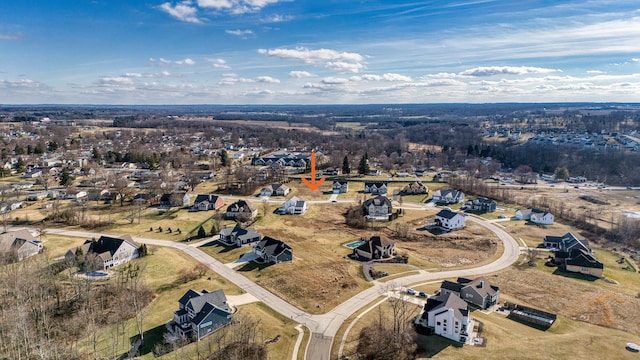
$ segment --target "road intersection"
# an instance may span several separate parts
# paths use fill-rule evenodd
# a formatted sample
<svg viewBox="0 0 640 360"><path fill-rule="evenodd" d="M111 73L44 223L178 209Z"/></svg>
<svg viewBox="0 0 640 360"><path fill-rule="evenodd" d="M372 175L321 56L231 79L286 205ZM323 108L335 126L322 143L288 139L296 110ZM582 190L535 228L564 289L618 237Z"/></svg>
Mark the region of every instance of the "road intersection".
<svg viewBox="0 0 640 360"><path fill-rule="evenodd" d="M344 302L325 314L314 315L297 308L211 256L192 244L186 243L140 237L133 237L134 240L142 244L174 248L183 252L209 267L210 269L261 301L278 313L307 327L312 333L306 352L306 360L329 360L333 341L339 329L346 319L377 298L384 295L389 289L389 284L377 283ZM469 216L467 220L483 226L495 233L504 245L504 252L498 259L488 264L472 268L434 272L421 270L416 274L394 280L391 286L400 287L415 283L464 276L477 276L495 272L508 267L517 261L520 251L519 243L498 225L477 217ZM103 234L81 231L50 228L45 231L51 234L89 238L96 238Z"/></svg>

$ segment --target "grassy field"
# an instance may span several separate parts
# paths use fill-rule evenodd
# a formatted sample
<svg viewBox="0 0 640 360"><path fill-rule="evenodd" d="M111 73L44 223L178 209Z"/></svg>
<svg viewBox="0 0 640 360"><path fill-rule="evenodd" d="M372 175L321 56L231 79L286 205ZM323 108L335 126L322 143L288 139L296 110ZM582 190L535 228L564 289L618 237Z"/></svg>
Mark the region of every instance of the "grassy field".
<svg viewBox="0 0 640 360"><path fill-rule="evenodd" d="M155 291L155 299L144 309L144 323L146 345L141 350L141 359L154 359L152 351L154 344L161 339L165 330L164 326L167 321L173 317L173 313L178 307L178 299L190 288L198 290L206 289L210 290L223 289L227 295L239 295L242 291L224 279L211 272L196 280L186 283L181 283L178 279L179 271L191 269L197 264L195 260L179 251L167 248L160 248L150 247L150 255L134 261L144 269L142 273L144 283ZM138 333L133 319L126 322L124 334L118 334L115 326L108 326L97 330L97 337L95 343L98 354L107 357L121 354L129 350L130 344L129 339ZM93 348L93 341L86 339L79 344L84 351L91 352Z"/></svg>
<svg viewBox="0 0 640 360"><path fill-rule="evenodd" d="M637 342L640 337L616 330L559 317L554 325L548 331L542 331L511 320L501 315L495 313L488 315L475 311L470 315L483 323L483 330L482 335L487 341L487 347L466 346L460 347L448 340L435 335L429 336L419 336L419 343L425 349L424 358L445 359L557 359L592 359L598 356L608 359L637 359L637 355L624 349L626 342L633 340Z"/></svg>
<svg viewBox="0 0 640 360"><path fill-rule="evenodd" d="M497 313L485 314L476 310L470 315L483 324L482 336L486 338L487 347L461 346L451 341L435 335L429 336L418 335L418 343L423 350L417 358L452 359L565 359L591 359L595 355L605 355L607 359L634 359L638 356L624 349L626 342L633 341L637 343L640 339L640 335L570 319L560 315L555 323L548 331L542 331L509 319ZM357 345L357 336L364 327L377 321L380 316L385 320L390 314L389 304L385 302L363 316L356 323L348 334L344 354L350 354ZM345 321L339 331L333 346L332 357L337 357L337 351L345 330L358 315L354 315ZM419 287L415 289L428 292L439 287L439 283ZM503 296L503 300L523 303L515 298ZM376 302L362 308L361 313ZM420 309L415 307L416 316Z"/></svg>

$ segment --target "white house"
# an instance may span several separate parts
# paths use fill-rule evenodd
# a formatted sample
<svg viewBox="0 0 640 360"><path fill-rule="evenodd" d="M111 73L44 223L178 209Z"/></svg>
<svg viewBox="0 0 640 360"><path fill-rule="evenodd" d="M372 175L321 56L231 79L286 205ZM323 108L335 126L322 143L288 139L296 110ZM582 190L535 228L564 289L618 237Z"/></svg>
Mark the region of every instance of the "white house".
<svg viewBox="0 0 640 360"><path fill-rule="evenodd" d="M97 241L88 240L81 246L82 252L85 256L85 261L93 262L97 268L106 269L126 263L139 256L139 250L140 246L129 235L125 235L120 238L105 236L101 236ZM70 260L75 258L75 249L70 249L65 255L66 259Z"/></svg>
<svg viewBox="0 0 640 360"><path fill-rule="evenodd" d="M539 224L545 224L549 225L554 223L554 215L548 212L533 208L529 209L520 209L515 212L514 218L520 220L528 220L534 223Z"/></svg>
<svg viewBox="0 0 640 360"><path fill-rule="evenodd" d="M276 210L276 213L283 215L285 214L294 215L300 215L305 213L307 209L307 205L306 201L304 201L295 196L293 196L282 204L282 206Z"/></svg>
<svg viewBox="0 0 640 360"><path fill-rule="evenodd" d="M447 293L436 297L432 297L428 299L423 312L414 322L418 325L432 329L436 334L457 342L464 343L468 341L473 330L474 323L469 314L467 303L463 300L455 293Z"/></svg>
<svg viewBox="0 0 640 360"><path fill-rule="evenodd" d="M446 229L451 230L461 229L465 227L465 221L466 219L464 215L460 213L452 211L448 209L443 209L436 215L435 219L435 223L439 226Z"/></svg>
<svg viewBox="0 0 640 360"><path fill-rule="evenodd" d="M444 190L438 190L433 193L433 200L434 202L451 204L460 203L464 201L464 193L460 191L449 189Z"/></svg>
<svg viewBox="0 0 640 360"><path fill-rule="evenodd" d="M537 212L531 214L530 221L533 223L539 224L550 225L554 223L554 215L548 212Z"/></svg>

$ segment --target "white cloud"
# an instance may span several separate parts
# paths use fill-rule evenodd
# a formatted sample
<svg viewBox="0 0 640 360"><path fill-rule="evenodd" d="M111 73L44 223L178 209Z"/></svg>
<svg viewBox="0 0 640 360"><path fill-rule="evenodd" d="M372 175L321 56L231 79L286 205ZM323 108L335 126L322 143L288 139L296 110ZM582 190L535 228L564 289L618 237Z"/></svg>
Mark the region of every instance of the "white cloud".
<svg viewBox="0 0 640 360"><path fill-rule="evenodd" d="M586 73L589 74L603 74L606 73L600 70L587 70Z"/></svg>
<svg viewBox="0 0 640 360"><path fill-rule="evenodd" d="M195 65L196 63L195 61L189 58L185 58L187 59L176 61L175 63L179 65Z"/></svg>
<svg viewBox="0 0 640 360"><path fill-rule="evenodd" d="M20 80L0 80L0 88L11 89L17 89L30 90L42 88L46 88L47 86L40 82L28 79L22 79Z"/></svg>
<svg viewBox="0 0 640 360"><path fill-rule="evenodd" d="M0 33L0 40L18 40L22 38L22 34L16 34Z"/></svg>
<svg viewBox="0 0 640 360"><path fill-rule="evenodd" d="M260 11L263 8L269 5L278 3L283 0L197 0L197 5L202 8L212 9L218 11L227 11L233 14L241 14Z"/></svg>
<svg viewBox="0 0 640 360"><path fill-rule="evenodd" d="M517 67L511 66L490 66L486 67L478 67L470 69L464 71L459 73L459 75L466 76L480 77L482 76L505 75L520 75L534 73L544 73L561 72L561 70L544 68L534 67L521 66Z"/></svg>
<svg viewBox="0 0 640 360"><path fill-rule="evenodd" d="M640 58L632 58L631 60L634 62L640 62Z"/></svg>
<svg viewBox="0 0 640 360"><path fill-rule="evenodd" d="M299 47L294 49L259 49L258 53L289 60L294 60L310 64L323 64L328 68L340 72L358 72L364 68L364 56L358 53L346 52L341 52L330 49L323 49L313 50L303 47Z"/></svg>
<svg viewBox="0 0 640 360"><path fill-rule="evenodd" d="M207 58L206 61L210 62L214 68L229 69L230 67L224 59L218 58Z"/></svg>
<svg viewBox="0 0 640 360"><path fill-rule="evenodd" d="M163 58L160 58L159 61L160 63L165 64L171 64L171 61Z"/></svg>
<svg viewBox="0 0 640 360"><path fill-rule="evenodd" d="M100 85L107 86L133 85L134 85L134 80L128 77L122 76L120 77L102 77L99 82Z"/></svg>
<svg viewBox="0 0 640 360"><path fill-rule="evenodd" d="M256 79L257 82L266 83L280 83L280 80L269 76L258 76Z"/></svg>
<svg viewBox="0 0 640 360"><path fill-rule="evenodd" d="M293 16L285 15L280 15L276 14L262 20L262 22L269 23L276 23L290 21L293 19Z"/></svg>
<svg viewBox="0 0 640 360"><path fill-rule="evenodd" d="M294 78L298 78L311 77L315 76L315 75L309 72L305 71L290 71L289 74L290 77Z"/></svg>
<svg viewBox="0 0 640 360"><path fill-rule="evenodd" d="M368 74L364 74L360 76L354 77L352 78L357 81L361 80L372 81L388 81L393 82L397 81L410 82L412 81L411 77L406 76L394 73L386 73L382 75Z"/></svg>
<svg viewBox="0 0 640 360"><path fill-rule="evenodd" d="M349 81L348 79L335 77L327 77L321 80L322 85L323 84L328 85L336 85L348 83Z"/></svg>
<svg viewBox="0 0 640 360"><path fill-rule="evenodd" d="M197 16L198 10L197 8L191 5L191 1L184 1L173 5L169 2L165 2L159 6L160 9L168 14L181 21L193 23L202 23L202 20Z"/></svg>
<svg viewBox="0 0 640 360"><path fill-rule="evenodd" d="M140 73L125 73L125 75L124 76L132 78L140 78L144 77L144 75Z"/></svg>
<svg viewBox="0 0 640 360"><path fill-rule="evenodd" d="M281 58L301 61L307 63L318 63L326 61L362 62L365 58L363 56L357 53L341 52L335 50L327 49L310 50L310 49L303 47L299 47L294 49L259 49L258 53Z"/></svg>
<svg viewBox="0 0 640 360"><path fill-rule="evenodd" d="M226 30L225 33L243 38L244 39L245 39L250 36L254 36L254 32L253 31L248 29L247 30L243 30L237 29L239 30Z"/></svg>

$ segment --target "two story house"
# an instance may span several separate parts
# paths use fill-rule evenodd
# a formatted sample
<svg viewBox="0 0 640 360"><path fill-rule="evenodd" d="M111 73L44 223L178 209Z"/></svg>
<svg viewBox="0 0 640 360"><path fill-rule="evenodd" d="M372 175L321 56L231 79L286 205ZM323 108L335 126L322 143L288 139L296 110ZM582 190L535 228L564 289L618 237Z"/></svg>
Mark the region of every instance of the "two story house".
<svg viewBox="0 0 640 360"><path fill-rule="evenodd" d="M120 238L106 236L102 236L97 240L86 240L81 248L85 258L85 263L90 264L91 267L104 270L126 263L139 256L139 251L140 245L135 242L130 235L125 235ZM75 259L76 252L69 249L65 255L65 259L71 261Z"/></svg>
<svg viewBox="0 0 640 360"><path fill-rule="evenodd" d="M444 209L437 213L435 217L435 221L436 225L448 230L455 230L464 228L465 226L466 217L462 214L448 209Z"/></svg>
<svg viewBox="0 0 640 360"><path fill-rule="evenodd" d="M232 311L227 303L227 299L222 289L211 292L204 290L200 292L190 289L179 300L179 309L174 312L174 317L166 325L169 334L165 334L165 340L174 341L183 338L192 338L198 341L204 337L221 329L230 323L232 319Z"/></svg>
<svg viewBox="0 0 640 360"><path fill-rule="evenodd" d="M415 321L416 325L424 327L429 329L438 335L460 343L465 343L469 340L473 330L474 322L469 313L467 303L454 293L448 293L446 294L441 294L435 297L428 298L422 313Z"/></svg>
<svg viewBox="0 0 640 360"><path fill-rule="evenodd" d="M227 245L240 247L243 245L251 243L260 241L262 237L256 230L252 228L247 228L245 229L237 225L232 228L223 228L219 233L219 241Z"/></svg>
<svg viewBox="0 0 640 360"><path fill-rule="evenodd" d="M253 251L259 257L261 261L274 263L289 262L293 261L293 257L292 248L287 244L279 240L274 239L266 235L263 239L256 244Z"/></svg>
<svg viewBox="0 0 640 360"><path fill-rule="evenodd" d="M363 205L364 207L367 219L371 220L380 221L388 221L393 209L391 201L387 197L380 195L366 200Z"/></svg>
<svg viewBox="0 0 640 360"><path fill-rule="evenodd" d="M243 200L238 200L230 205L227 209L225 213L225 219L235 219L239 221L252 221L258 215L258 211L252 204L247 201Z"/></svg>
<svg viewBox="0 0 640 360"><path fill-rule="evenodd" d="M386 258L395 255L396 249L396 242L384 236L372 236L370 239L366 240L363 239L364 243L354 249L354 255L358 255L358 258L368 261L376 259Z"/></svg>
<svg viewBox="0 0 640 360"><path fill-rule="evenodd" d="M458 278L456 282L446 281L446 280L441 283L440 294L445 294L454 293L456 294L465 301L481 309L487 309L490 307L499 303L500 290L499 287L491 285L487 279L483 277L479 277L479 278L472 280L464 278Z"/></svg>

